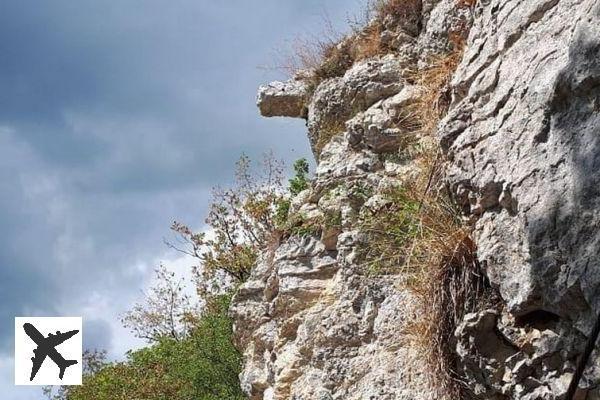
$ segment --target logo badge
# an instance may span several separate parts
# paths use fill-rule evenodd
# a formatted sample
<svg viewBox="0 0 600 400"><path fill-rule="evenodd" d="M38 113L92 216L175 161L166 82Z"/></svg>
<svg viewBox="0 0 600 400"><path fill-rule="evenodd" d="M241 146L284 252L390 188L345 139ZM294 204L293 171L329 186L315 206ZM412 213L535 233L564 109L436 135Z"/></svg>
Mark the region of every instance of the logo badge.
<svg viewBox="0 0 600 400"><path fill-rule="evenodd" d="M82 381L82 317L40 317L36 318L18 317L15 320L15 385L80 385Z"/></svg>

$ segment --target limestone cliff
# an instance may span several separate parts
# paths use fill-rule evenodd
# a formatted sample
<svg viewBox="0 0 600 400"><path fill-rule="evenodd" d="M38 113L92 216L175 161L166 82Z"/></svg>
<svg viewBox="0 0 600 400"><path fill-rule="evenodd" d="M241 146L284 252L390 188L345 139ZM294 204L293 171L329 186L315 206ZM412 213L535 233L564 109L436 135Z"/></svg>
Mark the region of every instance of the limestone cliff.
<svg viewBox="0 0 600 400"><path fill-rule="evenodd" d="M589 0L427 0L409 1L401 13L379 16L377 35L379 53L355 58L342 72L316 79L305 72L286 82L276 82L259 89L258 104L262 115L305 118L318 166L311 187L293 199L289 212L304 221L318 221L319 229L284 233L275 248L263 253L249 280L240 288L231 308L238 344L244 354L243 389L253 399L439 399L460 397L482 399L563 399L600 307L600 232L600 2ZM402 257L397 257L398 270L374 273L366 267L371 238L363 222L366 214L383 215L390 188L407 187L425 177L427 190L446 191L460 210L463 225L476 249L473 264L480 268L482 288L462 291L478 303L452 315L450 339L444 340L447 373L460 389L448 392L414 341L414 322L425 319L430 310L402 273ZM593 356L577 393L579 399L600 399L600 358ZM426 96L436 61L456 57L450 82L437 87L437 97ZM435 169L424 175L422 162L409 149L426 145L435 138L441 151L435 153ZM424 134L423 101L432 101L443 116L429 137ZM345 41L362 40L360 32ZM373 31L370 24L362 34Z"/></svg>

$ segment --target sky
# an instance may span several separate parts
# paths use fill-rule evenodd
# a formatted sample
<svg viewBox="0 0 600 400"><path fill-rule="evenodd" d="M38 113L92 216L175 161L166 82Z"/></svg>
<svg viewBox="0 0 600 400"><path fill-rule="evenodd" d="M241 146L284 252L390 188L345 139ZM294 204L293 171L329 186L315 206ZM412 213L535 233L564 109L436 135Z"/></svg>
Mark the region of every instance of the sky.
<svg viewBox="0 0 600 400"><path fill-rule="evenodd" d="M84 347L107 349L112 358L121 358L127 349L143 345L120 326L119 316L141 298L141 291L150 284L153 268L162 261L184 275L190 263L167 249L162 240L170 237L169 226L175 219L201 229L212 187L231 184L235 160L244 152L255 159L269 149L289 163L310 153L303 120L260 118L254 102L258 85L283 76L280 70L260 67L277 66L277 56L296 37L316 34L323 29L325 17L342 30L349 16L356 15L364 3L360 0L118 0L57 0L42 2L27 0L3 0L0 5L0 270L0 390L6 400L42 399L40 389L13 386L13 317L18 316L84 316Z"/></svg>

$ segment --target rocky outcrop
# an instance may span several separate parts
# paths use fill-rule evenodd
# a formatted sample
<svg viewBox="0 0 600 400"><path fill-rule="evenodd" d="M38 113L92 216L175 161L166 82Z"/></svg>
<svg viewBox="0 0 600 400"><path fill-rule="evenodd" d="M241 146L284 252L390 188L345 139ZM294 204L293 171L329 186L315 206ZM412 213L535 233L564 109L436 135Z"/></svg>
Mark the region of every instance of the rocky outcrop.
<svg viewBox="0 0 600 400"><path fill-rule="evenodd" d="M306 117L308 94L308 85L303 81L299 79L294 79L286 82L274 82L260 87L257 98L257 102L261 115L268 117L272 117L276 116L298 118Z"/></svg>
<svg viewBox="0 0 600 400"><path fill-rule="evenodd" d="M322 231L313 235L294 235L283 240L273 254L263 257L234 300L231 312L236 322L235 333L245 358L242 386L251 399L430 399L439 397L431 384L417 350L404 344L403 332L418 314L414 294L398 288L398 275L370 276L358 260L365 238L356 223L360 213L381 201L380 193L391 186L400 184L419 168L405 159L386 159L386 154L397 152L400 143L410 132L399 123L419 95L421 89L410 81L417 63L418 41L422 19L388 21L381 37L398 45L398 51L358 61L341 76L324 80L315 87L309 97L290 95L299 84L294 80L262 87L259 92L258 103L262 114L303 117L307 119L309 141L314 148L335 126L339 133L333 134L318 153L318 162L311 188L292 199L291 213L298 213L305 220L321 220ZM448 48L448 38L440 36L436 47ZM424 9L421 18L426 18L431 10ZM304 115L299 111L305 106L308 112ZM449 1L435 7L448 7Z"/></svg>
<svg viewBox="0 0 600 400"><path fill-rule="evenodd" d="M411 120L411 113L406 111L412 105L417 102L421 95L421 91L419 87L414 85L405 85L398 94L380 101L370 107L365 112L360 112L353 118L346 123L346 127L350 143L354 146L363 144L368 148L377 153L383 153L394 152L401 146L402 142L410 133L412 127L409 122L405 124L409 126L403 126L401 122Z"/></svg>
<svg viewBox="0 0 600 400"><path fill-rule="evenodd" d="M465 39L465 51L448 91L453 100L436 134L446 158L444 180L472 229L477 256L491 284L500 294L499 302L465 315L457 324L448 351L454 355L454 371L471 397L479 399L563 399L600 306L600 233L600 3L590 0L439 0L418 2L419 15L385 18L380 39L389 53L358 61L342 75L321 81L314 87L297 79L260 88L258 102L262 115L306 118L313 150L327 136L326 144L318 150L315 177L310 189L292 199L291 212L321 223L321 231L284 236L276 250L263 254L249 281L242 286L231 307L238 347L244 352L243 389L253 399L418 399L446 398L429 378L430 373L417 350L406 343L409 323L423 317L412 292L397 283L403 278L397 275L369 275L361 266L359 249L369 243L357 222L361 214L382 202L382 192L413 178L421 168L406 155L395 153L411 131L410 116L423 90L413 73L426 67L432 55L441 54ZM600 358L594 355L578 391L578 399L600 399Z"/></svg>
<svg viewBox="0 0 600 400"><path fill-rule="evenodd" d="M600 308L600 257L600 172L600 119L597 106L600 100L600 4L596 1L502 1L487 2L479 6L464 57L453 79L454 103L439 131L440 140L450 160L446 176L456 196L475 225L474 233L480 258L492 283L498 287L506 305L506 315L492 317L489 311L471 317L456 333L465 341L498 331L512 330L507 339L514 349L478 357L474 355L477 347L461 349L471 359L465 366L482 394L522 399L561 398L572 375L576 358ZM592 367L582 386L593 388L587 398L598 398L597 387L600 377ZM495 374L504 375L501 380L492 378ZM530 330L518 333L525 326Z"/></svg>

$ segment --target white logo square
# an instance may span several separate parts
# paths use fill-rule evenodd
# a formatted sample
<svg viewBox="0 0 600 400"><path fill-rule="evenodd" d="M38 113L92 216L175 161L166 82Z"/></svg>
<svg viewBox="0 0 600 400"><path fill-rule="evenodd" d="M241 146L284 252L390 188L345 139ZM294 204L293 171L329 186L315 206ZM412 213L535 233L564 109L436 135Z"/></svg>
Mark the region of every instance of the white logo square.
<svg viewBox="0 0 600 400"><path fill-rule="evenodd" d="M82 317L15 317L15 385L81 385L82 381Z"/></svg>

